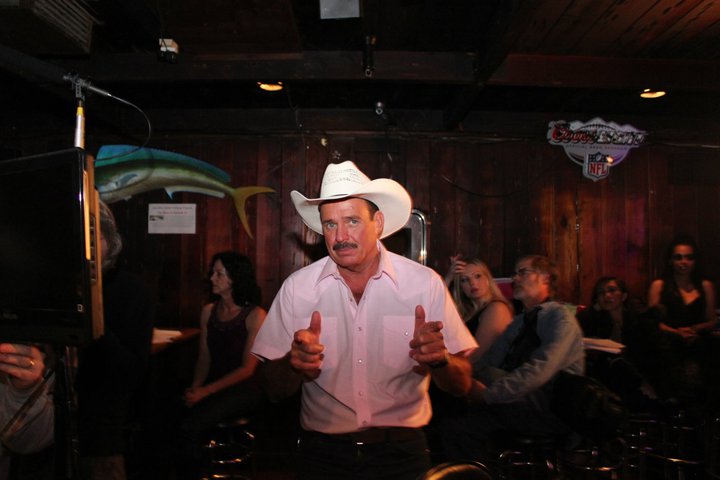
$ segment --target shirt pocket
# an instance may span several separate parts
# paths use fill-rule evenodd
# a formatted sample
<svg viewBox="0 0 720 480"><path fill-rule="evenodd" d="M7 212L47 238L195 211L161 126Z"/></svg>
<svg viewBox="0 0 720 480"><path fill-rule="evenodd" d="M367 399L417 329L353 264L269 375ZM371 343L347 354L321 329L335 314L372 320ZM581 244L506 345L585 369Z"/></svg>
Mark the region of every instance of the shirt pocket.
<svg viewBox="0 0 720 480"><path fill-rule="evenodd" d="M401 370L406 370L412 368L416 363L409 356L410 348L409 344L413 337L415 320L414 316L405 315L403 316L394 316L391 315L383 317L383 344L382 358L384 364L393 368Z"/></svg>

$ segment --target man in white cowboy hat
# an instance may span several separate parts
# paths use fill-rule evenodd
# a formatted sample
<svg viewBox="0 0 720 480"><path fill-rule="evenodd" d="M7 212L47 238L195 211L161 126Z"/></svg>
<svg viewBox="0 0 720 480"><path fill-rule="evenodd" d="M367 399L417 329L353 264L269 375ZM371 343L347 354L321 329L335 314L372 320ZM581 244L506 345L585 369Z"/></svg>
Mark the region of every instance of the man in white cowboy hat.
<svg viewBox="0 0 720 480"><path fill-rule="evenodd" d="M477 345L461 320L442 280L433 270L386 250L379 240L404 227L411 212L411 197L401 185L390 179L369 180L351 161L327 165L319 198L309 199L294 190L290 196L307 227L323 235L330 255L292 274L284 282L255 341L252 352L264 360L263 370L270 399L280 399L302 389L299 479L414 479L429 467L426 438L422 429L432 416L428 392L430 378L442 389L456 395L466 395L470 387L470 366L464 354Z"/></svg>

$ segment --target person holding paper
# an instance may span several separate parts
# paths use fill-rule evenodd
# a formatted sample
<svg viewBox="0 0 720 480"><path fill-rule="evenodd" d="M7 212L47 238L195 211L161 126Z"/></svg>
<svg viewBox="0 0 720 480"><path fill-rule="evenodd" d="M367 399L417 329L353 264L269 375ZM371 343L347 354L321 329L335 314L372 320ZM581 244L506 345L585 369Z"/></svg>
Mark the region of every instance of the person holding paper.
<svg viewBox="0 0 720 480"><path fill-rule="evenodd" d="M319 198L309 199L295 190L291 194L296 209L308 227L323 236L329 255L296 272L285 280L257 337L253 352L263 360L264 377L271 399L281 399L301 390L302 408L297 479L414 480L430 467L428 445L423 428L432 417L428 391L431 378L440 389L462 397L469 391L471 375L466 353L477 344L463 323L440 276L430 268L388 251L379 240L401 229L410 217L412 201L407 191L394 179L369 179L352 161L328 165L324 174Z"/></svg>
<svg viewBox="0 0 720 480"><path fill-rule="evenodd" d="M597 280L594 287L590 304L591 306L577 313L577 317L585 337L609 339L625 345L637 342L635 327L636 321L636 314L627 306L628 290L624 281L613 276L604 276Z"/></svg>
<svg viewBox="0 0 720 480"><path fill-rule="evenodd" d="M603 276L597 280L593 289L590 307L578 312L576 316L585 336L587 352L586 365L587 374L599 380L619 395L630 410L640 410L648 406L649 399L644 392L654 397L656 393L637 368L646 364L651 358L649 347L658 333L651 323L645 322L628 306L628 288L623 280L613 276ZM609 345L616 346L611 342L617 342L618 351L613 352L609 349L596 348L590 339L607 339Z"/></svg>

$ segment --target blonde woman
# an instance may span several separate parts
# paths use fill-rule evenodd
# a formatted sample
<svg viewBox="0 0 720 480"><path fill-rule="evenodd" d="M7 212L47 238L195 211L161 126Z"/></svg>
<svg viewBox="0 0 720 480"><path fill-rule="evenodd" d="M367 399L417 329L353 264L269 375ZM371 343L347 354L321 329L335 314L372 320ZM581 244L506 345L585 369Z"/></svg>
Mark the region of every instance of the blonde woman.
<svg viewBox="0 0 720 480"><path fill-rule="evenodd" d="M459 256L452 256L451 265L445 280L450 289L459 312L467 327L474 336L478 344L478 348L471 354L471 360L481 357L504 331L512 321L513 311L511 304L502 294L486 264L478 259L474 259L467 261L460 260Z"/></svg>

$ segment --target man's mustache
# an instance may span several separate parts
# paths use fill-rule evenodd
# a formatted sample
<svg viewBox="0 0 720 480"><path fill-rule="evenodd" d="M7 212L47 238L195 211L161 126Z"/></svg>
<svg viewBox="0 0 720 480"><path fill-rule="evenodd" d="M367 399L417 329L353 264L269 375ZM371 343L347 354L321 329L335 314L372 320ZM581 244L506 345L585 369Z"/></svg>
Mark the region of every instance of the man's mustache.
<svg viewBox="0 0 720 480"><path fill-rule="evenodd" d="M358 245L354 243L348 242L341 242L341 243L334 244L332 248L334 252L335 251L347 248L358 248Z"/></svg>

